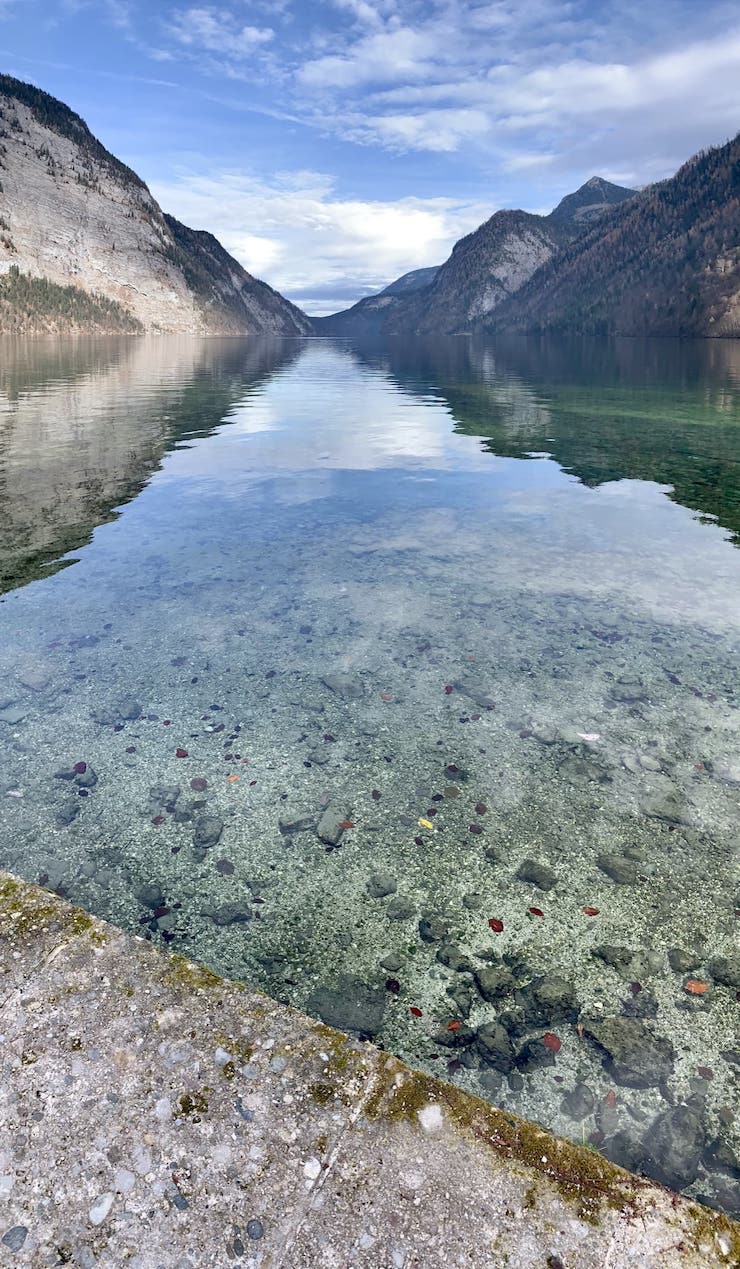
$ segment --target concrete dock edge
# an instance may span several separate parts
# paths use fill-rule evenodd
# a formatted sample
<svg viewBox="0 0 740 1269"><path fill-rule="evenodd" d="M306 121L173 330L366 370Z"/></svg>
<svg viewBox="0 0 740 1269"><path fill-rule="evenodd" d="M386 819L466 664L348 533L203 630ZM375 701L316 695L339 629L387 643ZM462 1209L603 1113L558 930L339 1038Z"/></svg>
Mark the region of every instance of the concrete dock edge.
<svg viewBox="0 0 740 1269"><path fill-rule="evenodd" d="M462 1266L475 1269L689 1269L740 1264L740 1227L722 1215L680 1197L486 1103L247 988L99 921L48 892L0 871L0 1265L143 1269L432 1269Z"/></svg>

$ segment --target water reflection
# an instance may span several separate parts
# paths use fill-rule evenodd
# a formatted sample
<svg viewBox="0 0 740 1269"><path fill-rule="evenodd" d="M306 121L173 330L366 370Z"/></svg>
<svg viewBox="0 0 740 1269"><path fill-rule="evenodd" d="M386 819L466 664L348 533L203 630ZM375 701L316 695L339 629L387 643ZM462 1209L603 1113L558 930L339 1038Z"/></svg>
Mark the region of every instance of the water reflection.
<svg viewBox="0 0 740 1269"><path fill-rule="evenodd" d="M106 522L145 485L167 451L187 437L208 435L222 420L236 401L244 406L261 381L297 355L299 344L262 341L247 344L232 340L164 340L84 339L76 340L5 340L0 342L0 593L60 568L59 557L86 544L96 526Z"/></svg>
<svg viewBox="0 0 740 1269"><path fill-rule="evenodd" d="M482 439L487 452L521 458L546 453L589 486L626 478L653 482L670 487L672 497L682 505L714 519L740 542L740 341L606 340L511 339L482 343L470 340L416 340L357 345L356 356L422 399L442 399L449 406L456 432Z"/></svg>

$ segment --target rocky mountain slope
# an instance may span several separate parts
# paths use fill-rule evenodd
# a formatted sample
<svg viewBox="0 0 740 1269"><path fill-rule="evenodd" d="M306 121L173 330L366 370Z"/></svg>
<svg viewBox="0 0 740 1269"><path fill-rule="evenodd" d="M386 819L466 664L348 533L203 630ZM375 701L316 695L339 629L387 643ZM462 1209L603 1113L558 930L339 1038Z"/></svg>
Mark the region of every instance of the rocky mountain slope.
<svg viewBox="0 0 740 1269"><path fill-rule="evenodd" d="M347 311L314 322L321 333L347 335L386 333L444 334L467 330L509 298L541 267L610 206L631 197L635 191L614 185L600 177L593 177L574 193L566 197L548 217L517 210L502 210L456 244L450 257L423 286L415 286L410 294L396 283L377 296L365 298ZM420 271L404 276L414 278L427 271Z"/></svg>
<svg viewBox="0 0 740 1269"><path fill-rule="evenodd" d="M478 323L481 329L522 332L556 331L598 334L681 336L740 336L740 134L734 140L693 157L673 177L647 189L626 204L613 208L540 270L494 314Z"/></svg>
<svg viewBox="0 0 740 1269"><path fill-rule="evenodd" d="M30 85L0 74L0 280L14 268L15 285L0 287L0 331L139 330L163 333L305 334L312 328L303 314L266 284L253 278L208 234L191 230L164 214L141 179L106 150L79 116L58 100ZM86 293L75 300L63 291L72 286ZM33 283L40 279L46 281L45 295ZM70 304L78 320L70 321Z"/></svg>
<svg viewBox="0 0 740 1269"><path fill-rule="evenodd" d="M365 297L348 309L330 316L312 318L316 331L322 335L363 336L379 334L400 302L409 296L430 286L439 271L438 265L407 272L378 294Z"/></svg>
<svg viewBox="0 0 740 1269"><path fill-rule="evenodd" d="M595 221L609 207L619 204L633 195L635 191L612 183L600 177L596 176L591 178L573 193L564 197L548 218L553 223L581 225Z"/></svg>

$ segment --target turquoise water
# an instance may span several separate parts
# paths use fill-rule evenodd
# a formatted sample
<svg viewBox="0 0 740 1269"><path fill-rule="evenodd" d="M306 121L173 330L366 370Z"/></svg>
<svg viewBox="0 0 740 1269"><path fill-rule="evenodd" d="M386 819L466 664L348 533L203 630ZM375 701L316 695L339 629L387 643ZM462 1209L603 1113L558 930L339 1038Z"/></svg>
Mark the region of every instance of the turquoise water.
<svg viewBox="0 0 740 1269"><path fill-rule="evenodd" d="M736 1094L738 801L740 796L740 406L740 346L730 342L416 342L359 347L333 341L246 343L232 339L5 343L0 355L0 863L141 934L380 1043L406 1059L709 1202L738 1211Z"/></svg>

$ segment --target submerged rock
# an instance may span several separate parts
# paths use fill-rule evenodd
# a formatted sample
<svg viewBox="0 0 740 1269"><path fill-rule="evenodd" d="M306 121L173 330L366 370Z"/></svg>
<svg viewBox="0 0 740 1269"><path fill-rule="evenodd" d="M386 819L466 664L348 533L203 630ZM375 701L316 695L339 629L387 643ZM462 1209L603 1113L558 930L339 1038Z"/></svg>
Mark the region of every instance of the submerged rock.
<svg viewBox="0 0 740 1269"><path fill-rule="evenodd" d="M374 1037L382 1028L386 999L385 995L357 977L346 975L338 980L336 986L323 986L315 990L306 1002L305 1007L308 1013L319 1016L327 1025L362 1036Z"/></svg>
<svg viewBox="0 0 740 1269"><path fill-rule="evenodd" d="M124 695L109 706L98 706L92 712L92 719L100 725L111 725L121 721L134 721L140 718L143 712L140 702L132 695Z"/></svg>
<svg viewBox="0 0 740 1269"><path fill-rule="evenodd" d="M365 696L365 689L361 680L355 676L342 673L322 675L321 682L336 695L345 700L359 700Z"/></svg>
<svg viewBox="0 0 740 1269"><path fill-rule="evenodd" d="M465 908L470 911L477 911L482 908L484 901L484 895L480 892L474 890L463 895L462 903Z"/></svg>
<svg viewBox="0 0 740 1269"><path fill-rule="evenodd" d="M540 890L549 891L557 884L558 877L548 866L530 858L523 861L517 870L516 875L519 880L536 885Z"/></svg>
<svg viewBox="0 0 740 1269"><path fill-rule="evenodd" d="M251 912L242 905L236 902L222 905L205 913L211 917L215 925L224 926L241 923L245 923L251 920Z"/></svg>
<svg viewBox="0 0 740 1269"><path fill-rule="evenodd" d="M216 845L220 839L223 831L224 825L223 821L217 816L202 816L194 823L193 840L194 847L198 851L204 851Z"/></svg>
<svg viewBox="0 0 740 1269"><path fill-rule="evenodd" d="M607 945L596 946L592 950L591 955L613 968L623 977L631 977L635 975L638 955L635 951L622 945Z"/></svg>
<svg viewBox="0 0 740 1269"><path fill-rule="evenodd" d="M689 823L685 803L674 790L669 792L661 792L647 796L640 804L640 809L645 816L661 820L674 825L685 825Z"/></svg>
<svg viewBox="0 0 740 1269"><path fill-rule="evenodd" d="M0 710L0 721L10 726L15 726L21 723L25 716L25 709L13 706Z"/></svg>
<svg viewBox="0 0 740 1269"><path fill-rule="evenodd" d="M656 1087L672 1074L674 1065L674 1049L669 1040L659 1036L641 1019L615 1016L584 1024L584 1033L601 1053L605 1069L617 1083L623 1086L637 1088Z"/></svg>
<svg viewBox="0 0 740 1269"><path fill-rule="evenodd" d="M433 914L424 914L419 921L419 933L422 940L428 943L436 942L440 942L448 936L449 932L449 927L445 921L440 916Z"/></svg>
<svg viewBox="0 0 740 1269"><path fill-rule="evenodd" d="M532 1026L542 1026L565 1022L572 1023L577 1021L580 1010L580 1004L572 982L558 975L552 974L539 977L526 987L516 993L517 1004L523 1009L527 1022Z"/></svg>
<svg viewBox="0 0 740 1269"><path fill-rule="evenodd" d="M563 1114L579 1123L593 1112L595 1104L595 1097L591 1089L584 1083L578 1082L573 1089L566 1093L561 1101L560 1108Z"/></svg>
<svg viewBox="0 0 740 1269"><path fill-rule="evenodd" d="M338 845L343 835L344 830L342 825L350 820L346 808L337 804L330 804L323 813L316 829L319 839L326 844L334 846Z"/></svg>
<svg viewBox="0 0 740 1269"><path fill-rule="evenodd" d="M456 972L463 973L473 972L473 965L469 957L455 944L448 942L443 942L438 949L436 956L437 961Z"/></svg>
<svg viewBox="0 0 740 1269"><path fill-rule="evenodd" d="M708 967L709 973L715 982L725 986L740 989L740 953L736 952L728 956L716 957L710 961Z"/></svg>
<svg viewBox="0 0 740 1269"><path fill-rule="evenodd" d="M616 853L602 853L597 858L597 866L617 884L634 884L638 879L638 869L634 861Z"/></svg>
<svg viewBox="0 0 740 1269"><path fill-rule="evenodd" d="M473 1002L473 987L469 980L456 978L447 989L447 995L453 1002L458 1016L462 1018L469 1018Z"/></svg>
<svg viewBox="0 0 740 1269"><path fill-rule="evenodd" d="M387 873L375 873L369 877L366 888L368 895L372 898L383 898L396 893L397 889L397 881Z"/></svg>
<svg viewBox="0 0 740 1269"><path fill-rule="evenodd" d="M668 960L672 970L679 974L686 974L702 965L702 958L698 953L689 951L677 947L669 949L668 956Z"/></svg>
<svg viewBox="0 0 740 1269"><path fill-rule="evenodd" d="M651 1124L644 1138L645 1157L643 1167L648 1174L670 1188L680 1190L690 1185L696 1180L702 1155L705 1148L706 1137L702 1114L696 1106L680 1105L661 1113Z"/></svg>
<svg viewBox="0 0 740 1269"><path fill-rule="evenodd" d="M524 1042L517 1052L515 1058L516 1065L519 1070L527 1073L538 1069L555 1065L555 1054L544 1042L541 1038L532 1038Z"/></svg>
<svg viewBox="0 0 740 1269"><path fill-rule="evenodd" d="M440 1046L452 1048L464 1048L470 1046L476 1039L476 1031L464 1022L456 1028L449 1029L449 1024L444 1024L432 1036L433 1043Z"/></svg>
<svg viewBox="0 0 740 1269"><path fill-rule="evenodd" d="M56 823L58 827L67 827L75 820L80 810L80 802L76 800L63 803L58 809L56 815Z"/></svg>
<svg viewBox="0 0 740 1269"><path fill-rule="evenodd" d="M402 895L396 895L388 904L386 908L386 915L388 919L396 921L407 920L413 917L416 912L416 907L413 901L409 897Z"/></svg>
<svg viewBox="0 0 740 1269"><path fill-rule="evenodd" d="M494 1002L512 993L515 987L515 981L509 969L502 965L498 966L491 965L480 968L475 974L475 981L479 991L484 1000L490 1003Z"/></svg>
<svg viewBox="0 0 740 1269"><path fill-rule="evenodd" d="M176 804L181 793L181 787L178 785L167 786L165 785L150 787L148 796L151 806L162 807ZM150 808L146 808L148 814Z"/></svg>
<svg viewBox="0 0 740 1269"><path fill-rule="evenodd" d="M289 835L312 829L316 823L316 814L308 810L293 807L284 809L279 818L278 825L281 835Z"/></svg>
<svg viewBox="0 0 740 1269"><path fill-rule="evenodd" d="M164 905L164 894L161 888L157 883L151 882L147 882L136 888L134 892L136 899L144 906L156 909Z"/></svg>
<svg viewBox="0 0 740 1269"><path fill-rule="evenodd" d="M483 1065L493 1068L503 1074L509 1073L514 1067L514 1052L508 1033L500 1023L494 1021L482 1024L478 1029L476 1035L476 1047Z"/></svg>

